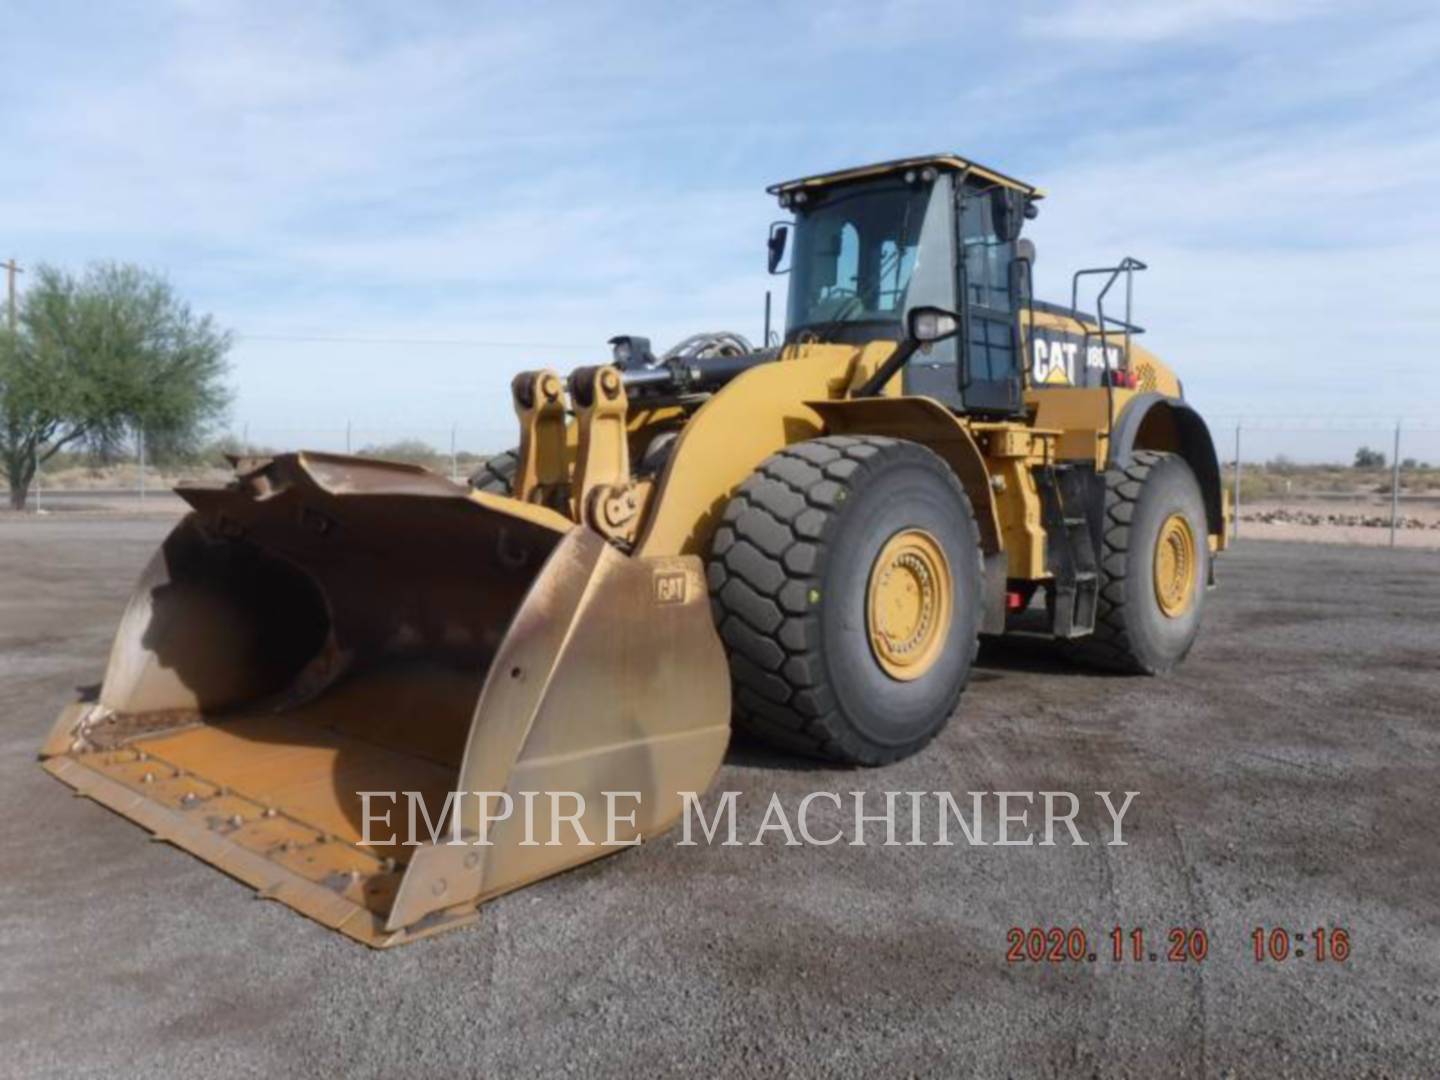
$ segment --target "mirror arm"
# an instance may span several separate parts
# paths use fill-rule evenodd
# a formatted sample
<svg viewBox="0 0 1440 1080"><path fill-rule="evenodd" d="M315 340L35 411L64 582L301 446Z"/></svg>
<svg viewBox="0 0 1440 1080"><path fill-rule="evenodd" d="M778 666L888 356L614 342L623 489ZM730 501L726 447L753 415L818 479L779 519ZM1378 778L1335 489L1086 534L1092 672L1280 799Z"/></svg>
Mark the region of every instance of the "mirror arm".
<svg viewBox="0 0 1440 1080"><path fill-rule="evenodd" d="M788 241L789 225L783 222L773 222L767 244L767 270L770 275L776 275L782 272L778 268L784 257Z"/></svg>
<svg viewBox="0 0 1440 1080"><path fill-rule="evenodd" d="M901 367L909 361L922 344L913 338L907 338L898 345L896 349L876 371L852 396L857 397L866 397L877 396L888 382Z"/></svg>

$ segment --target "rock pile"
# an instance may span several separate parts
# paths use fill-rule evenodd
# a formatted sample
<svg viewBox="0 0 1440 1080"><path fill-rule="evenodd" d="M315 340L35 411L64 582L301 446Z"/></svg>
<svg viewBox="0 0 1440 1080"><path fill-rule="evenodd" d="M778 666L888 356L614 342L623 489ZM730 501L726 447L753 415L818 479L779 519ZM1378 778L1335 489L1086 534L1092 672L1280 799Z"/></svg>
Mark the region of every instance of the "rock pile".
<svg viewBox="0 0 1440 1080"><path fill-rule="evenodd" d="M1389 529L1390 515L1347 513L1326 513L1283 508L1242 514L1241 522L1281 523L1311 526L1357 526ZM1397 528L1403 529L1440 530L1440 520L1432 521L1402 515L1397 518Z"/></svg>

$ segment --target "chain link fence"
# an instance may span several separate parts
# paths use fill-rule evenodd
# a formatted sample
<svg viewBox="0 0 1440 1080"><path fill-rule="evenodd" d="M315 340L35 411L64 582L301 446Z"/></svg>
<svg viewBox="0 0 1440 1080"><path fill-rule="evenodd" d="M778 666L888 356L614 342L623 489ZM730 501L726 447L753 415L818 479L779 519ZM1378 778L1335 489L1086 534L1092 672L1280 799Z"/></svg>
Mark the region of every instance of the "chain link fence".
<svg viewBox="0 0 1440 1080"><path fill-rule="evenodd" d="M157 459L147 451L143 434L137 431L120 454L101 461L82 453L59 454L38 469L29 490L26 510L40 514L72 510L146 512L176 512L183 506L171 491L177 483L188 481L223 482L231 473L227 457L257 455L300 449L356 454L417 464L462 483L491 455L513 446L517 436L513 428L456 425L412 426L365 425L342 421L333 425L294 427L240 424L212 438L195 453L180 459Z"/></svg>
<svg viewBox="0 0 1440 1080"><path fill-rule="evenodd" d="M1326 541L1440 549L1440 420L1430 418L1386 419L1351 416L1221 416L1208 417L1234 512L1233 528L1237 537Z"/></svg>
<svg viewBox="0 0 1440 1080"><path fill-rule="evenodd" d="M1389 419L1334 416L1207 416L1234 511L1234 531L1240 539L1310 540L1440 548L1440 418ZM385 426L343 421L301 428L241 423L214 439L200 454L182 461L148 461L138 432L131 453L111 462L93 462L76 455L53 459L39 472L31 489L28 510L41 513L78 509L172 512L181 507L170 491L179 480L222 480L230 473L225 455L263 454L300 447L407 461L462 482L490 455L514 445L514 427L465 425Z"/></svg>

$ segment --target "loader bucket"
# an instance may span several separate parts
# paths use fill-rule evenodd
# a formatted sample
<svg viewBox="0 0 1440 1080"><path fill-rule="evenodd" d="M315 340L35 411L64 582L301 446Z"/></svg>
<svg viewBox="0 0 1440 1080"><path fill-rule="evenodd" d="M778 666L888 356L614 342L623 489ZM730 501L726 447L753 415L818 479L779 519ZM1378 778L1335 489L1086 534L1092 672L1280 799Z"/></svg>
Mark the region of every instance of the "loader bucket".
<svg viewBox="0 0 1440 1080"><path fill-rule="evenodd" d="M729 684L722 648L711 623L700 564L694 557L630 558L555 511L465 489L418 468L319 453L237 461L237 479L225 487L178 489L193 508L148 565L124 613L98 697L66 708L41 751L44 768L75 789L309 917L375 947L402 942L474 919L477 903L666 829L682 813L682 792L703 792L723 756L729 733Z"/></svg>

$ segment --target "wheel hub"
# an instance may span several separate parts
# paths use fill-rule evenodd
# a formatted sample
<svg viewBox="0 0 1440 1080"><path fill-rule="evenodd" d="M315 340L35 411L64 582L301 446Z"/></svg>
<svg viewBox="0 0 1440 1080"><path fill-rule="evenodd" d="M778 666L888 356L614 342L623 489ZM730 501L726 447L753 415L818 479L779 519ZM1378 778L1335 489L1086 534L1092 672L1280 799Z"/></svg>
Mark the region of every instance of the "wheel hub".
<svg viewBox="0 0 1440 1080"><path fill-rule="evenodd" d="M1158 603L1163 614L1172 619L1183 615L1191 606L1195 590L1197 551L1195 535L1187 518L1179 512L1170 515L1162 524L1157 538L1154 562L1154 587Z"/></svg>
<svg viewBox="0 0 1440 1080"><path fill-rule="evenodd" d="M884 545L874 561L869 579L866 614L868 635L875 658L885 672L897 680L908 681L921 677L931 668L942 651L949 630L953 608L953 580L943 549L933 537L922 529L908 529L896 534Z"/></svg>

